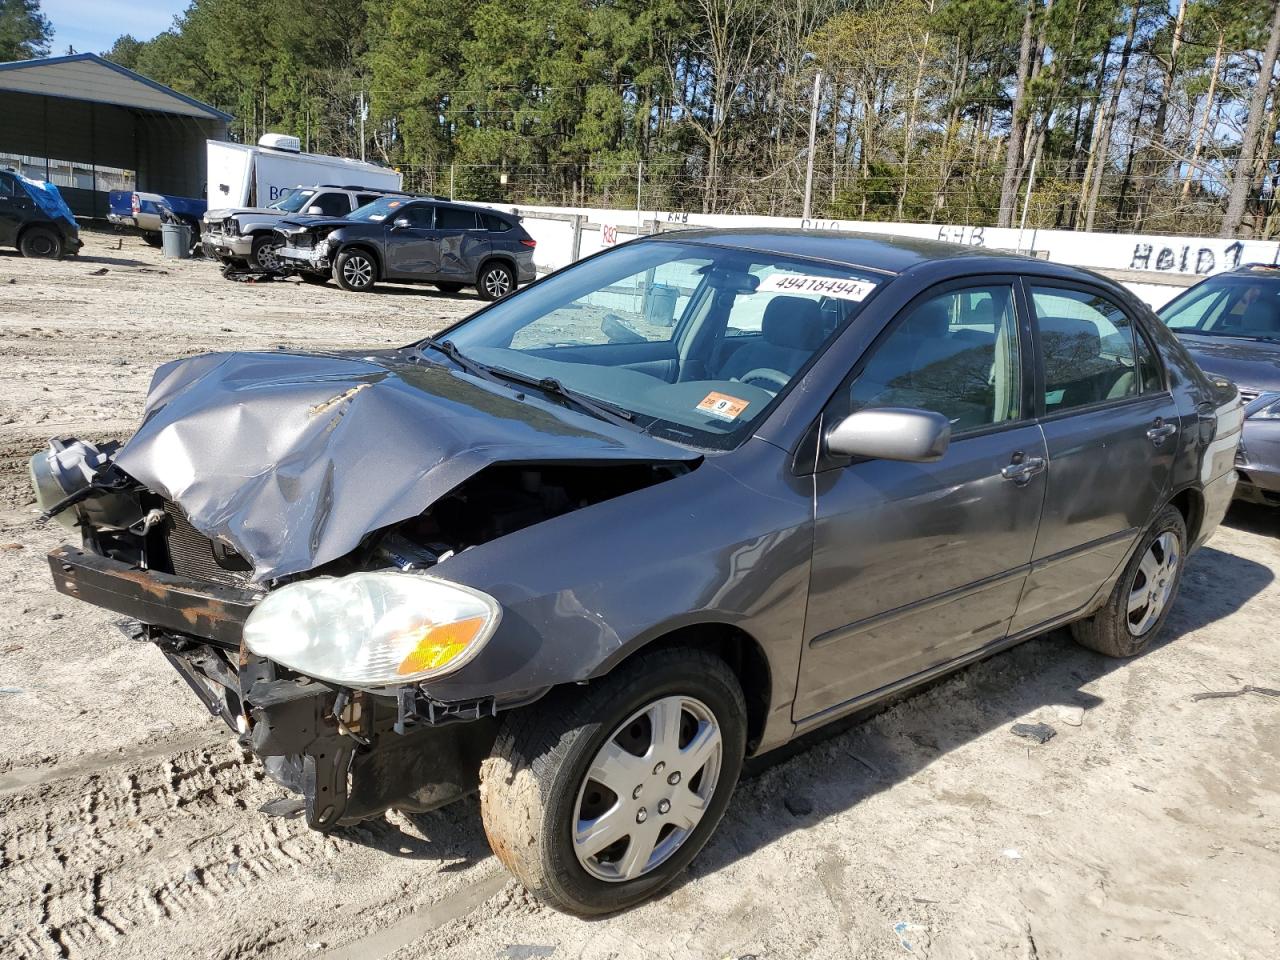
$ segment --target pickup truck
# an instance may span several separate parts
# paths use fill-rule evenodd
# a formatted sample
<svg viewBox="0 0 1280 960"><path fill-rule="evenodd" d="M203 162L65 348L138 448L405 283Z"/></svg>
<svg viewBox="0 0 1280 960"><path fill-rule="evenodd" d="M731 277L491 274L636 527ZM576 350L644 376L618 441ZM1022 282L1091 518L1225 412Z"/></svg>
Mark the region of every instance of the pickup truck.
<svg viewBox="0 0 1280 960"><path fill-rule="evenodd" d="M156 247L160 246L162 215L167 211L169 215L185 222L192 228L194 240L198 241L201 228L201 221L207 209L207 201L200 199L133 191L111 191L108 196L109 208L108 220L115 225L140 231L145 242Z"/></svg>

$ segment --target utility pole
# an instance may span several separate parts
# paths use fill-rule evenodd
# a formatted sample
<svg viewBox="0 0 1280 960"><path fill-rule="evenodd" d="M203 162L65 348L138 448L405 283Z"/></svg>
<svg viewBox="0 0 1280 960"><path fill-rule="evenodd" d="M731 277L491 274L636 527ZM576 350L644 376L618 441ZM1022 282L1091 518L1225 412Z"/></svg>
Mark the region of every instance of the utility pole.
<svg viewBox="0 0 1280 960"><path fill-rule="evenodd" d="M818 70L815 74L809 130L809 135L803 210L803 219L808 220L811 215L812 184L815 158L817 123L822 72Z"/></svg>
<svg viewBox="0 0 1280 960"><path fill-rule="evenodd" d="M365 94L362 86L359 99L359 121L360 143L360 157L361 161L366 161L365 128Z"/></svg>
<svg viewBox="0 0 1280 960"><path fill-rule="evenodd" d="M642 230L642 223L641 200L643 176L643 161L639 160L637 166L636 216L636 234L638 238L641 234Z"/></svg>

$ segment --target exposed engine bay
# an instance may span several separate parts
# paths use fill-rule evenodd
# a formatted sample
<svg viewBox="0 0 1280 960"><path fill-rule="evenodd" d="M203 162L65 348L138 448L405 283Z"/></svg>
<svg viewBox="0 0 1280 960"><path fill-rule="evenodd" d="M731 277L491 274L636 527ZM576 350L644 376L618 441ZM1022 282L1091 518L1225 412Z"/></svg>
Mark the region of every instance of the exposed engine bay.
<svg viewBox="0 0 1280 960"><path fill-rule="evenodd" d="M492 698L464 703L435 701L421 683L373 692L318 680L251 652L242 641L243 627L255 607L274 590L302 581L368 571L425 572L459 553L542 522L683 475L697 465L679 461L643 462L493 464L475 473L414 517L368 533L349 554L307 571L255 583L252 562L224 540L199 531L179 504L143 486L114 463L120 445L57 439L31 459L31 477L43 515L80 535L81 548L63 547L49 556L57 589L132 617L138 623L126 631L133 639L154 643L213 715L220 717L262 760L270 777L302 795L308 824L323 831L375 815L393 806L419 811L447 803L471 789L479 760L490 749L497 712L534 700L542 691L501 703Z"/></svg>

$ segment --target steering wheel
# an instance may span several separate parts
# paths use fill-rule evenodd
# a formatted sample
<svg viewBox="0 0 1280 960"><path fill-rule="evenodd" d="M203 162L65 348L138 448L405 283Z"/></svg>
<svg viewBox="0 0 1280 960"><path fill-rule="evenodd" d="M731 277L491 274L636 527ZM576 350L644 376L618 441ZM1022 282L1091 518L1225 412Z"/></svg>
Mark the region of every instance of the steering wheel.
<svg viewBox="0 0 1280 960"><path fill-rule="evenodd" d="M780 390L785 388L791 379L788 375L776 369L760 367L752 370L736 378L740 382L747 383L753 381L762 381L774 385ZM769 391L776 394L776 390Z"/></svg>

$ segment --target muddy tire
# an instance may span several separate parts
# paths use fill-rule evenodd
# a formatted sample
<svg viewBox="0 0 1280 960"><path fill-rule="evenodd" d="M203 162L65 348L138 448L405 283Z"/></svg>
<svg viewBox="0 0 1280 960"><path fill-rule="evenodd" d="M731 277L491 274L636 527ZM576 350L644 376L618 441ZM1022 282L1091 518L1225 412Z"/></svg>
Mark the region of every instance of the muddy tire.
<svg viewBox="0 0 1280 960"><path fill-rule="evenodd" d="M494 301L506 296L515 291L517 283L515 274L511 267L501 262L493 262L484 266L477 279L477 290L482 300Z"/></svg>
<svg viewBox="0 0 1280 960"><path fill-rule="evenodd" d="M63 246L61 238L55 231L44 227L36 226L25 230L20 238L19 248L23 256L28 258L59 259L63 256Z"/></svg>
<svg viewBox="0 0 1280 960"><path fill-rule="evenodd" d="M152 231L142 232L142 240L149 246L159 249L162 245L162 235L158 232Z"/></svg>
<svg viewBox="0 0 1280 960"><path fill-rule="evenodd" d="M366 292L372 289L377 277L376 265L371 255L362 249L343 251L334 262L332 270L333 278L343 290L358 292Z"/></svg>
<svg viewBox="0 0 1280 960"><path fill-rule="evenodd" d="M677 876L703 847L723 815L741 770L746 738L746 709L741 687L724 661L701 650L669 649L643 655L589 686L568 688L507 717L482 768L480 790L483 825L491 847L502 862L533 894L554 907L585 916L626 908L656 893Z"/></svg>
<svg viewBox="0 0 1280 960"><path fill-rule="evenodd" d="M437 282L432 285L442 292L452 294L463 290L464 284L456 282Z"/></svg>
<svg viewBox="0 0 1280 960"><path fill-rule="evenodd" d="M249 260L249 266L269 271L278 269L281 263L275 253L283 246L283 242L277 237L273 235L261 235L254 239Z"/></svg>
<svg viewBox="0 0 1280 960"><path fill-rule="evenodd" d="M1182 514L1173 506L1165 506L1143 536L1138 548L1113 590L1105 606L1092 616L1071 624L1073 636L1082 646L1109 656L1126 658L1140 654L1159 632L1175 601L1187 553L1187 533Z"/></svg>

